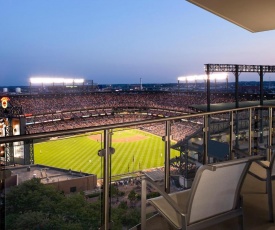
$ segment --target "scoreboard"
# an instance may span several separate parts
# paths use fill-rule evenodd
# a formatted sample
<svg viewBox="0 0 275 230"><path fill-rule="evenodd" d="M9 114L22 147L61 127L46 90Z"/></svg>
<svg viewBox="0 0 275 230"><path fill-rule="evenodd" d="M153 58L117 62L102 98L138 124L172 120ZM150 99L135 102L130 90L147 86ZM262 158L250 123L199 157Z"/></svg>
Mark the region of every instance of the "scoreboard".
<svg viewBox="0 0 275 230"><path fill-rule="evenodd" d="M25 134L25 128L26 120L22 113L22 108L13 107L9 102L10 101L8 97L1 97L0 116L0 137L13 136ZM29 164L31 162L29 161L30 157L29 144L27 144L22 141L16 141L18 142L0 144L0 159L1 165Z"/></svg>

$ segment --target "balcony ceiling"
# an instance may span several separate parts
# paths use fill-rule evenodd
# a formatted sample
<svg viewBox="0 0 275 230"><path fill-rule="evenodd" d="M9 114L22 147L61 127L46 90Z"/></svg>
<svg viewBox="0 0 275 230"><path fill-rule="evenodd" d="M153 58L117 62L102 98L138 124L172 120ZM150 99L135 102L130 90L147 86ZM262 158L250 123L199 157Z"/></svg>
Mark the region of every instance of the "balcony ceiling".
<svg viewBox="0 0 275 230"><path fill-rule="evenodd" d="M208 11L229 21L249 31L254 32L260 32L270 30L275 30L275 0L186 0Z"/></svg>

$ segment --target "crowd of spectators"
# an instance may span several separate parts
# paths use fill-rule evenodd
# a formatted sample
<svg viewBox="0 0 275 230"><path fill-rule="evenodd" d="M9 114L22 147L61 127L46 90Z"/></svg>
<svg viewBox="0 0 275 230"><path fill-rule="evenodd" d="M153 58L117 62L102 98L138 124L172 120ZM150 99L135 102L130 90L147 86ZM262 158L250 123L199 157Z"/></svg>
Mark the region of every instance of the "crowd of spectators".
<svg viewBox="0 0 275 230"><path fill-rule="evenodd" d="M206 93L192 93L152 92L94 92L92 93L48 94L24 95L15 95L10 97L10 103L14 106L18 106L22 107L23 112L26 117L26 133L30 134L44 132L72 129L121 123L135 121L154 119L161 117L171 117L194 112L191 106L197 104L206 104ZM190 135L200 127L201 119L192 123L187 121L186 122L178 121L173 123L171 132L173 140L181 140ZM165 128L164 123L155 123L151 125L146 125L140 128L160 136L164 136ZM235 97L222 94L211 94L211 103L233 102Z"/></svg>
<svg viewBox="0 0 275 230"><path fill-rule="evenodd" d="M192 135L193 133L199 129L202 129L202 125L191 122L193 123L191 123L187 121L175 121L177 122L173 122L171 126L171 136L172 140L177 141L177 142L182 140L186 138L185 137ZM143 130L154 134L160 136L164 136L165 134L165 124L163 123L153 123L155 124L142 126L142 128Z"/></svg>
<svg viewBox="0 0 275 230"><path fill-rule="evenodd" d="M171 108L175 111L190 112L190 106L194 104L206 104L206 97L205 93L189 94L181 94L166 92L151 92L129 93L113 93L109 92L100 93L96 93L70 94L56 94L34 95L11 96L10 101L13 106L22 106L24 114L30 114L34 115L38 114L53 113L68 111L91 109L106 108L131 107L140 108L158 108L171 110ZM211 103L232 102L234 101L234 97L221 94L219 95L212 95L211 99Z"/></svg>
<svg viewBox="0 0 275 230"><path fill-rule="evenodd" d="M118 114L117 115L113 115L105 116L107 115L84 118L86 119L81 118L62 120L52 122L48 122L36 123L32 125L27 125L26 130L28 134L55 131L72 129L89 127L96 126L100 126L108 124L116 124L143 120L154 119L154 117L148 115L136 114ZM173 141L179 141L190 135L200 127L200 125L187 122L179 121L171 124L171 133ZM159 136L165 136L165 125L162 121L161 123L157 123L138 126L140 127L135 127Z"/></svg>
<svg viewBox="0 0 275 230"><path fill-rule="evenodd" d="M84 118L67 119L63 120L44 122L35 123L31 125L27 125L26 128L27 133L29 134L45 132L64 130L89 127L106 125L109 124L116 124L128 122L129 122L152 119L152 116L141 115L135 114L124 114L122 115L119 114L115 115L100 115L92 117Z"/></svg>

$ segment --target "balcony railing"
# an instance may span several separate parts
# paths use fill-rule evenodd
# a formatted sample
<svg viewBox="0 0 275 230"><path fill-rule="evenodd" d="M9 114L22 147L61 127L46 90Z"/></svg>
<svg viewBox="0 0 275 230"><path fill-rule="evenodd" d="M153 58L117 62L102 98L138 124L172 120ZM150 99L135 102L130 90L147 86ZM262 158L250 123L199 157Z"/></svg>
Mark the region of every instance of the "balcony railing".
<svg viewBox="0 0 275 230"><path fill-rule="evenodd" d="M165 117L152 120L146 120L83 128L34 134L0 137L0 144L4 144L11 147L16 143L31 143L33 147L42 140L78 136L84 136L89 137L92 133L98 135L98 139L93 139L98 142L97 150L90 153L98 155L99 161L102 166L97 178L102 180L102 202L100 226L101 229L108 229L113 228L111 208L115 198L111 197L111 184L114 182L118 183L126 178L129 179L133 172L140 174L149 173L145 167L146 161L153 160L149 155L154 152L161 151L155 158L159 158L162 165L157 164L164 176L162 187L167 192L171 192L175 188L175 177L182 179L181 184L177 189L184 189L191 186L193 175L200 164L205 164L217 161L231 160L235 158L258 154L263 154L269 159L271 155L271 149L266 148L274 143L274 137L273 133L274 125L274 106L254 106L250 107L233 109L214 112L207 112L170 117ZM123 154L128 154L127 161L119 162L123 159L115 158L128 141L139 141L148 138L149 143L155 140L149 138L149 132L155 127L162 141L157 145L162 145L161 150L151 146L144 159L139 158L139 153L145 151L142 147ZM141 137L137 134L141 139L132 139L122 136L114 140L113 135L118 133L118 130L129 129L135 129L144 131L144 136ZM126 171L120 172L118 177L115 169L117 162L127 166ZM36 156L40 154L38 149L34 149L34 165L36 162ZM193 129L193 133L186 135L183 131L189 129ZM97 167L90 160L86 159L87 162L91 164L91 167ZM60 154L62 150L57 150L56 157ZM75 169L81 173L87 173L84 171ZM82 147L80 142L78 146L76 143L77 148ZM176 171L176 174L170 172L172 169ZM43 156L39 164L43 164ZM4 166L12 170L12 166ZM45 153L40 150L41 156ZM75 161L81 156L76 156ZM70 170L74 171L74 167Z"/></svg>

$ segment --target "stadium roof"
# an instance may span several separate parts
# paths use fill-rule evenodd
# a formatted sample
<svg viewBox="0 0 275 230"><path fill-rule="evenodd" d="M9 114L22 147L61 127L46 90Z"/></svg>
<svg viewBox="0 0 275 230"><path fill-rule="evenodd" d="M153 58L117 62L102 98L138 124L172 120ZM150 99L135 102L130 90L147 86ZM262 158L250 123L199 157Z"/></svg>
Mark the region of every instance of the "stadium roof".
<svg viewBox="0 0 275 230"><path fill-rule="evenodd" d="M218 111L228 110L236 108L236 104L234 103L219 103L217 104L210 104L210 110L211 112ZM242 101L244 102L239 102L239 108L243 108L260 105L260 101ZM207 104L199 105L194 105L196 104L192 105L189 107L196 109L200 111L207 111ZM275 105L275 100L264 100L263 103L264 107L265 106Z"/></svg>
<svg viewBox="0 0 275 230"><path fill-rule="evenodd" d="M275 30L275 22L274 18L275 8L275 1L273 0L226 0L228 1L222 0L186 0L210 12L231 22L243 28L252 32L260 32L270 30Z"/></svg>

